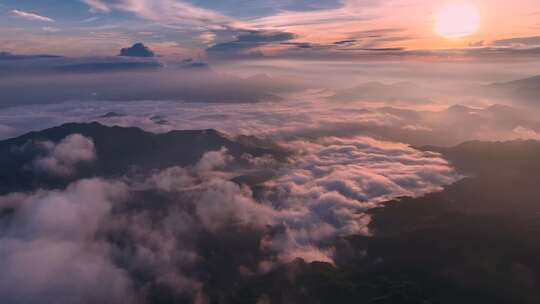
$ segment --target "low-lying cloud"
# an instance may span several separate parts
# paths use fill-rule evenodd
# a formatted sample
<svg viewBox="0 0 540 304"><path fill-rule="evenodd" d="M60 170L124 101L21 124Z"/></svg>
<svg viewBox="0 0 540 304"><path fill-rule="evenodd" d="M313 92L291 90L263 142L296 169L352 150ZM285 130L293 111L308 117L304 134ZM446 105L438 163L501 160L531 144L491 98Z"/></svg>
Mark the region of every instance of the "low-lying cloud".
<svg viewBox="0 0 540 304"><path fill-rule="evenodd" d="M230 262L235 268L230 276L246 276L267 271L276 266L301 258L307 261L333 262L333 242L340 237L355 234L369 235L368 225L371 219L365 212L382 201L402 196L416 196L440 189L460 178L437 154L417 151L405 145L379 141L365 136L351 139L322 138L314 142L296 141L281 143L296 152L288 162L281 163L268 157L255 158L245 155L249 167L239 169L226 149L206 153L197 164L187 167L173 167L145 176L127 176L119 180L89 179L77 181L63 190L37 190L32 193L13 193L0 197L0 208L8 213L0 217L1 260L0 291L9 302L69 302L84 298L106 303L150 301L163 292L173 299L204 303L205 273L213 269L231 266L210 264L206 242L214 237L222 238L225 247L236 246L231 240L251 235L257 239L254 245L237 252L238 259ZM90 159L87 148L91 146L87 140L75 134L52 148L51 158ZM262 171L271 171L270 178L256 186L234 181L238 177L255 175ZM64 148L73 145L79 147L80 153L64 155ZM231 239L226 236L232 233L236 236ZM233 231L244 231L238 235Z"/></svg>
<svg viewBox="0 0 540 304"><path fill-rule="evenodd" d="M531 132L516 132L520 127L536 132L540 132L540 124L536 112L503 105L469 107L465 106L447 106L418 101L414 109L402 109L405 103L399 100L385 102L370 99L364 100L359 93L359 100L337 101L328 92L311 91L298 94L287 94L284 100L244 104L202 103L189 103L174 101L135 101L127 103L109 102L73 102L58 104L4 108L0 117L0 137L4 138L29 131L47 128L74 121L86 122L97 121L105 125L136 126L146 130L158 133L181 129L216 129L232 135L254 135L276 139L311 139L328 136L349 137L364 135L411 144L417 146L428 145L451 146L470 140L509 140L521 138L536 138L527 136ZM33 113L39 113L38 117Z"/></svg>
<svg viewBox="0 0 540 304"><path fill-rule="evenodd" d="M9 219L4 216L0 219L0 237L2 245L0 249L0 264L3 270L0 276L0 293L6 303L41 303L45 302L66 303L85 301L105 303L125 303L125 301L136 303L136 299L132 297L131 282L125 271L113 264L110 258L110 245L103 241L96 239L96 234L104 219L108 217L114 202L118 203L125 199L126 187L118 182L108 182L98 179L93 179L76 182L63 191L46 191L42 190L29 194L13 194L0 197L0 205L2 209L14 210Z"/></svg>
<svg viewBox="0 0 540 304"><path fill-rule="evenodd" d="M93 141L79 134L74 134L67 137L58 143L54 143L49 141L43 141L36 144L43 150L43 154L36 157L33 162L34 169L53 175L62 176L70 176L76 174L77 165L81 163L93 161L96 157L96 153Z"/></svg>

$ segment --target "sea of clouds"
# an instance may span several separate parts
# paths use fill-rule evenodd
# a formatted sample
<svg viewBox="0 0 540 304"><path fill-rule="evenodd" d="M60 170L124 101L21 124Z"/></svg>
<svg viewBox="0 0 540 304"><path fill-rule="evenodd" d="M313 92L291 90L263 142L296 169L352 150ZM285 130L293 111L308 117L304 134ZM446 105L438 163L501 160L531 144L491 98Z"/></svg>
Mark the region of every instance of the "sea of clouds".
<svg viewBox="0 0 540 304"><path fill-rule="evenodd" d="M249 166L239 171L230 165L235 161L227 150L209 151L194 166L169 168L142 176L128 176L112 179L97 178L79 180L60 190L39 189L29 193L12 193L0 197L0 209L5 211L0 218L0 293L7 302L40 303L46 301L60 303L76 302L80 299L103 303L143 303L154 296L157 289L166 288L176 296L197 303L206 303L204 284L212 267L229 267L225 263L234 265L237 275L247 277L267 272L278 266L301 258L308 262L319 261L334 263L334 243L339 238L354 234L369 235L370 216L365 212L381 202L403 196L418 196L437 190L461 178L438 154L418 151L406 145L362 137L347 138L323 137L315 140L294 140L281 142L286 148L296 151L287 162L279 162L269 156L256 158L245 154ZM57 175L76 175L77 163L93 161L96 156L92 139L74 134L57 143L45 142L46 154L36 157L30 165ZM205 243L216 238L235 251L236 260L212 264ZM238 175L271 172L266 180L252 187L234 180ZM255 241L242 240L245 235L252 235Z"/></svg>
<svg viewBox="0 0 540 304"><path fill-rule="evenodd" d="M208 283L221 287L265 273L300 258L308 262L324 262L337 265L336 242L350 235L371 236L369 210L380 207L383 202L406 196L417 197L440 189L462 178L441 155L412 148L423 145L454 145L470 139L502 140L539 137L540 123L533 113L480 100L461 100L469 106L452 106L454 100L436 101L440 97L408 83L392 84L368 83L343 90L313 89L287 91L278 98L265 99L274 86L266 82L263 90L255 86L246 91L247 102L198 102L174 99L117 101L76 99L62 102L7 103L0 113L0 140L70 122L98 122L111 126L137 127L157 133L189 129L216 129L231 136L252 135L273 141L292 154L284 162L268 156L242 155L242 168L226 149L206 152L196 164L112 178L78 178L78 168L98 160L94 140L76 133L57 142L45 141L29 143L41 152L21 169L75 181L63 189L38 189L25 193L8 193L0 198L0 292L7 303L73 303L85 298L89 303L143 303L160 301L206 303L209 296ZM220 92L237 93L227 84L246 85L242 79L219 78L210 94L218 96ZM204 91L204 86L194 80L187 84L182 96ZM269 81L265 76L249 80L251 85ZM112 82L110 94L126 91ZM166 87L176 89L177 82L169 80ZM84 86L93 99L93 86ZM161 79L153 79L152 85L160 87ZM141 76L138 81L143 84L147 79Z"/></svg>

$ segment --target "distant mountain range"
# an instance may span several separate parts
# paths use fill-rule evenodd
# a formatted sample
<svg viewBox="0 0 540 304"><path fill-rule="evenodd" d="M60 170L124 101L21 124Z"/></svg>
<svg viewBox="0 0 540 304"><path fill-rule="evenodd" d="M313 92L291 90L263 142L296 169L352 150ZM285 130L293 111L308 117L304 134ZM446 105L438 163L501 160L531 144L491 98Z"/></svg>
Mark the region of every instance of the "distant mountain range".
<svg viewBox="0 0 540 304"><path fill-rule="evenodd" d="M475 175L489 176L500 175L507 175L524 176L532 174L540 174L540 160L538 156L540 152L540 141L532 140L515 140L517 141L495 142L469 141L461 144L454 147L446 148L430 146L421 148L424 150L439 152L455 166L462 171Z"/></svg>
<svg viewBox="0 0 540 304"><path fill-rule="evenodd" d="M524 102L524 103L536 105L540 100L540 75L533 77L506 82L496 83L489 85L488 88L491 93L496 96L501 96L514 99L513 100Z"/></svg>
<svg viewBox="0 0 540 304"><path fill-rule="evenodd" d="M486 96L498 99L507 99L529 105L537 105L539 100L540 80L540 75L506 82L500 82L478 87L478 85L460 89L464 91L457 94L453 91L443 90L439 90L428 87L423 87L411 82L401 82L389 84L378 82L367 82L348 88L337 90L329 99L333 101L348 102L360 101L369 102L377 102L384 101L388 103L410 102L420 104L432 102L440 98L444 98L450 96L465 96L469 95L476 96Z"/></svg>
<svg viewBox="0 0 540 304"><path fill-rule="evenodd" d="M499 104L493 105L486 108L475 108L457 104L446 109L434 111L420 111L395 107L386 107L367 109L362 109L362 114L384 115L389 117L394 123L385 125L363 124L343 124L338 128L332 129L328 132L321 132L314 134L302 134L312 136L349 136L356 134L383 138L388 140L402 142L419 147L429 145L451 147L467 141L476 140L487 140L491 139L510 140L521 138L529 138L536 139L536 133L540 138L540 124L534 112ZM517 131L525 131L523 134Z"/></svg>

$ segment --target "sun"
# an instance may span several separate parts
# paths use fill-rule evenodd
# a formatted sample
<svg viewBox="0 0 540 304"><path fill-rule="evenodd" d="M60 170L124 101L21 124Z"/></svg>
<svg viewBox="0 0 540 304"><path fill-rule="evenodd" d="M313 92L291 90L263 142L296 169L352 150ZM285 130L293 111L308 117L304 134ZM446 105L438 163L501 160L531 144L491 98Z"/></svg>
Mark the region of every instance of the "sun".
<svg viewBox="0 0 540 304"><path fill-rule="evenodd" d="M480 15L477 8L473 5L466 2L454 2L448 4L441 9L436 16L434 29L437 34L446 38L460 38L468 36L478 31L480 24Z"/></svg>

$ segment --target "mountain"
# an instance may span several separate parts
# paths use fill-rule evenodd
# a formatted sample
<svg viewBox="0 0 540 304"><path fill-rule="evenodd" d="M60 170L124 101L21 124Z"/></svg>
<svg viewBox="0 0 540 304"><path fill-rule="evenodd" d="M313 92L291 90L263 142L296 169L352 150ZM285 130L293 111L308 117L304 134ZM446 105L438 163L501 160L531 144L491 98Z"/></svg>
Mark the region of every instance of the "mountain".
<svg viewBox="0 0 540 304"><path fill-rule="evenodd" d="M149 133L137 128L110 127L95 123L71 123L38 132L32 132L16 138L0 141L0 193L29 189L38 186L45 186L64 185L69 182L70 178L59 179L48 176L37 175L27 168L40 153L38 149L27 147L33 143L46 141L54 143L58 143L70 135L79 134L92 140L95 146L96 158L92 164L83 168L77 178L95 176L119 176L132 172L146 172L156 169L161 169L173 166L187 166L196 164L205 152L221 150L222 146L227 149L231 155L238 159L245 153L255 156L261 156L269 154L279 159L285 158L285 152L279 151L277 147L258 147L255 140L250 141L248 137L237 141L215 130L194 130L174 131L162 134Z"/></svg>
<svg viewBox="0 0 540 304"><path fill-rule="evenodd" d="M438 192L415 198L402 198L384 203L369 211L371 235L344 236L330 243L335 263L295 261L263 269L262 263L268 256L260 250L266 241L262 236L279 232L280 227L262 227L250 229L232 224L216 231L190 227L204 214L197 211L201 201L192 199L202 197L211 200L212 215L228 212L226 203L207 193L196 193L194 189L171 193L135 188L128 201L118 205L107 221L121 224L130 216L148 215L148 221L136 221L124 226L104 225L99 234L113 250L119 266L129 274L136 286L143 286L146 303L193 303L192 299L176 292L175 288L162 284L162 276L156 275L154 264L141 268L137 253L141 231L149 231L141 238L158 254L163 246L170 250L164 257L168 262L173 255L175 265L179 270L186 258L183 249L192 247L197 249L196 263L181 272L198 279L207 303L379 303L387 304L418 303L448 304L461 303L529 304L540 303L540 169L540 141L487 142L472 141L448 148L425 146L423 150L441 153L465 176L462 180ZM70 178L56 179L24 169L41 153L34 143L46 141L57 145L71 135L79 134L92 140L97 155L94 162L80 168L76 178L95 176L121 176L125 174L144 174L160 168L194 165L207 152L225 148L240 161L245 153L260 156L269 154L282 161L288 154L271 142L248 136L232 138L214 130L197 130L175 131L163 134L149 133L137 128L108 127L96 123L80 124L72 123L0 142L0 191L32 190L36 187L60 188L66 185ZM172 227L173 248L162 238L152 237L163 227ZM5 223L16 219L13 209L5 208L0 211ZM179 210L181 216L170 217L169 210Z"/></svg>
<svg viewBox="0 0 540 304"><path fill-rule="evenodd" d="M507 82L505 82L495 83L491 85L493 86L501 88L517 89L532 88L530 89L538 88L540 85L540 75L536 76Z"/></svg>
<svg viewBox="0 0 540 304"><path fill-rule="evenodd" d="M335 244L335 265L324 263L309 263L299 260L275 269L269 273L252 278L234 290L222 290L220 295L230 303L255 303L263 300L267 303L382 303L386 304L419 303L492 303L505 304L514 303L531 304L540 302L540 188L537 183L540 178L537 156L540 152L540 142L530 141L506 142L469 142L450 148L425 147L425 149L442 153L464 173L474 174L439 192L416 198L403 198L383 204L380 208L370 211L372 236L352 236L343 238ZM513 171L520 174L506 174Z"/></svg>
<svg viewBox="0 0 540 304"><path fill-rule="evenodd" d="M497 104L484 108L475 108L457 104L443 110L431 111L417 111L392 107L384 107L376 109L377 112L399 118L402 124L383 132L377 130L375 134L383 135L389 139L406 143L417 146L432 145L450 147L472 140L511 140L521 138L536 138L535 133L540 133L540 124L536 115L533 111Z"/></svg>
<svg viewBox="0 0 540 304"><path fill-rule="evenodd" d="M539 96L538 93L540 89L540 75L531 77L512 81L509 82L495 83L488 86L488 90L493 94L508 98L528 104L537 104L539 100Z"/></svg>
<svg viewBox="0 0 540 304"><path fill-rule="evenodd" d="M470 141L454 147L447 148L427 146L420 149L427 150L440 153L456 167L464 172L469 174L485 176L502 175L526 176L540 173L540 159L536 156L540 155L540 142L533 140L514 140L516 141L496 142Z"/></svg>

